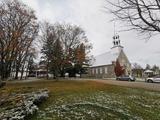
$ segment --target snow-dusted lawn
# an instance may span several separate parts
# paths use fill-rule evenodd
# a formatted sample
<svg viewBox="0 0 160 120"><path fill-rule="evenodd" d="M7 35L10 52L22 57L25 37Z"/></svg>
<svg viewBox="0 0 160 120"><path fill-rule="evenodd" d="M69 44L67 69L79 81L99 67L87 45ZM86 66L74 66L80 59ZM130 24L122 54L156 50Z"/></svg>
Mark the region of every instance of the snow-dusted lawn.
<svg viewBox="0 0 160 120"><path fill-rule="evenodd" d="M40 88L47 88L50 92L48 100L40 106L39 112L35 115L31 117L31 120L118 120L116 119L123 120L158 120L160 117L160 93L158 92L149 91L141 89L135 89L123 87L114 86L90 81L61 81L57 82L51 81L36 81L38 82L26 83L17 83L15 86L13 83L6 86L5 90L22 92L28 90L33 91Z"/></svg>

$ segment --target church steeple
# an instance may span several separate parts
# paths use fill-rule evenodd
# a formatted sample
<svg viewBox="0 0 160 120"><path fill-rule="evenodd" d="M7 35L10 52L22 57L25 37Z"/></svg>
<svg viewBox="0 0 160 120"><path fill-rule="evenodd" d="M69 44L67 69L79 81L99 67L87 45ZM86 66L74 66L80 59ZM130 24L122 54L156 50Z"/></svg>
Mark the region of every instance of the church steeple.
<svg viewBox="0 0 160 120"><path fill-rule="evenodd" d="M118 34L115 34L113 37L113 47L117 46L121 46L120 42L120 38Z"/></svg>
<svg viewBox="0 0 160 120"><path fill-rule="evenodd" d="M114 19L114 30L113 43L113 47L120 46L121 46L120 40L120 36L117 34L116 27L116 23Z"/></svg>
<svg viewBox="0 0 160 120"><path fill-rule="evenodd" d="M116 48L120 49L118 50L123 49L123 46L121 46L120 36L117 34L116 33L113 37L113 47L110 49Z"/></svg>
<svg viewBox="0 0 160 120"><path fill-rule="evenodd" d="M111 48L113 52L114 51L115 51L119 53L122 49L123 51L123 46L121 46L120 36L117 34L115 27L115 21L114 24L114 30L113 43L113 47Z"/></svg>

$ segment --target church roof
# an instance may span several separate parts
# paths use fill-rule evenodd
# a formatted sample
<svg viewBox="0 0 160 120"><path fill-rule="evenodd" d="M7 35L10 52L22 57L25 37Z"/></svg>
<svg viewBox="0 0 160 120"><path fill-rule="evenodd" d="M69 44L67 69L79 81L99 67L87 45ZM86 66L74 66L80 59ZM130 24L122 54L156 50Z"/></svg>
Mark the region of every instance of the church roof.
<svg viewBox="0 0 160 120"><path fill-rule="evenodd" d="M111 52L107 52L94 57L94 59L92 61L92 66L90 67L95 67L99 66L108 65L112 64L113 61L116 61L117 57L118 59L119 53L117 53L110 51Z"/></svg>
<svg viewBox="0 0 160 120"><path fill-rule="evenodd" d="M94 67L108 65L112 64L113 61L114 63L119 56L122 51L123 53L123 46L121 46L119 35L115 34L113 38L113 48L112 46L111 51L101 54L97 56L94 56L96 57L92 60L91 64L92 62L92 66L90 67Z"/></svg>

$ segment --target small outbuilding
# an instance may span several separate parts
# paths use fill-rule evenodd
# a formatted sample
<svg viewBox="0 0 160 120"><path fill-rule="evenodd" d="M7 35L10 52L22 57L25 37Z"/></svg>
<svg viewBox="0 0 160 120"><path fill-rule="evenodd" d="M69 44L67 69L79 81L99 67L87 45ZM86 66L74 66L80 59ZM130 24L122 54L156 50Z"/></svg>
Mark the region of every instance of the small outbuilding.
<svg viewBox="0 0 160 120"><path fill-rule="evenodd" d="M154 71L150 70L145 70L144 73L146 75L149 77L154 75Z"/></svg>

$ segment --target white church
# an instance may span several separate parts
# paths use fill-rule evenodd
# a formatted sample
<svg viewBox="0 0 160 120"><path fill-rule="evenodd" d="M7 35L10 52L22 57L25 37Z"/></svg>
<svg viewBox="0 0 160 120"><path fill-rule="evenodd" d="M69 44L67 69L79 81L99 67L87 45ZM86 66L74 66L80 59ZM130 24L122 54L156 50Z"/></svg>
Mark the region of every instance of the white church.
<svg viewBox="0 0 160 120"><path fill-rule="evenodd" d="M131 64L128 59L125 53L124 54L123 46L121 46L121 43L119 35L115 34L113 37L113 46L110 51L104 53L94 57L93 61L92 59L92 64L89 69L89 75L90 77L101 78L112 78L116 77L115 74L114 70L115 66L116 60L118 60L120 64L125 70L125 75L127 75L131 74Z"/></svg>

